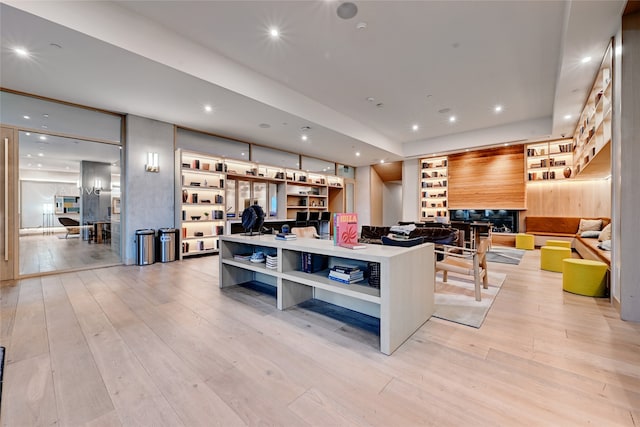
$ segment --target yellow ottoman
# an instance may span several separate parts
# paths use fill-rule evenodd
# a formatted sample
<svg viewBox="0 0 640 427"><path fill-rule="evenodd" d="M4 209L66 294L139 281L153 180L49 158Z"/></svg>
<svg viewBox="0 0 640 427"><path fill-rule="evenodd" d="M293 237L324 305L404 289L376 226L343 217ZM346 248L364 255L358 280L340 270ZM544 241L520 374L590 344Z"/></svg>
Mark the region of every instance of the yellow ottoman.
<svg viewBox="0 0 640 427"><path fill-rule="evenodd" d="M566 258L571 258L571 249L563 247L553 246L544 246L540 248L541 253L540 264L540 268L544 270L556 272L563 272L563 260Z"/></svg>
<svg viewBox="0 0 640 427"><path fill-rule="evenodd" d="M516 248L518 249L533 250L535 247L534 241L534 236L529 234L522 233L518 233L516 236Z"/></svg>
<svg viewBox="0 0 640 427"><path fill-rule="evenodd" d="M545 246L552 246L565 247L571 249L571 243L570 241L558 240L548 240L545 242Z"/></svg>
<svg viewBox="0 0 640 427"><path fill-rule="evenodd" d="M588 296L599 297L607 297L607 274L608 268L605 263L598 261L572 258L563 260L563 290L571 293Z"/></svg>

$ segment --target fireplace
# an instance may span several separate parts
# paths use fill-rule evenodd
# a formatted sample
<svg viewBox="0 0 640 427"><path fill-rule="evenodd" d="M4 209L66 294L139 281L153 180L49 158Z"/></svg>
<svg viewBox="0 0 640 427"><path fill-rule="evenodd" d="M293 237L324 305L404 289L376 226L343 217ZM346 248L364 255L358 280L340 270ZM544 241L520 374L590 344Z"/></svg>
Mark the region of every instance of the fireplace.
<svg viewBox="0 0 640 427"><path fill-rule="evenodd" d="M510 233L518 233L519 215L519 210L489 209L453 209L449 211L451 221L478 222L488 222L493 225L492 232L497 233L503 232Z"/></svg>

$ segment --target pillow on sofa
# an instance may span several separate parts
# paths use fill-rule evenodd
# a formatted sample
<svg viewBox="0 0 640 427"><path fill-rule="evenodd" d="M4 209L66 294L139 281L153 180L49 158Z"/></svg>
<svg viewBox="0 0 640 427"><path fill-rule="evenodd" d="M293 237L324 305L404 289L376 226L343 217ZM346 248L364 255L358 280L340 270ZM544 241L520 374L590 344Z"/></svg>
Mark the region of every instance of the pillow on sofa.
<svg viewBox="0 0 640 427"><path fill-rule="evenodd" d="M600 219L592 219L594 220L586 219L580 219L580 222L578 230L578 234L582 235L582 232L587 231L600 231L602 227L602 220Z"/></svg>
<svg viewBox="0 0 640 427"><path fill-rule="evenodd" d="M604 227L600 233L598 240L601 241L611 240L611 223L610 223Z"/></svg>
<svg viewBox="0 0 640 427"><path fill-rule="evenodd" d="M598 248L599 248L606 251L611 251L611 240L605 240L607 241L602 241L602 242L598 244Z"/></svg>
<svg viewBox="0 0 640 427"><path fill-rule="evenodd" d="M586 230L588 231L584 231L579 235L583 238L599 238L601 233L600 231Z"/></svg>

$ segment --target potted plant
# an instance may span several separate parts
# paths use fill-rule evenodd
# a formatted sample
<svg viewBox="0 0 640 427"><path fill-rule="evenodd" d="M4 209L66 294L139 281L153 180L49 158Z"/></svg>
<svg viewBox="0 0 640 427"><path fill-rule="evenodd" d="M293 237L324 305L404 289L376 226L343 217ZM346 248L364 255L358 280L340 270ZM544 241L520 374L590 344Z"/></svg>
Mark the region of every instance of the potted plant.
<svg viewBox="0 0 640 427"><path fill-rule="evenodd" d="M209 214L209 212L204 212L205 220L208 220Z"/></svg>

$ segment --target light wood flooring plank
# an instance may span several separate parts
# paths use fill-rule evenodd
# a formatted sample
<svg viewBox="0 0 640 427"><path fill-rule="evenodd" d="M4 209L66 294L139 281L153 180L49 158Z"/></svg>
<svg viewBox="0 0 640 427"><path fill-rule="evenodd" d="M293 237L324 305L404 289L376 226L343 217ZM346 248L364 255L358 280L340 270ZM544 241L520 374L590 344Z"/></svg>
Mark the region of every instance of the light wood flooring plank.
<svg viewBox="0 0 640 427"><path fill-rule="evenodd" d="M7 348L6 359L7 363L23 360L49 352L45 313L41 283L40 278L34 278L21 281L18 301L18 305L16 309L14 325L10 343L11 345Z"/></svg>
<svg viewBox="0 0 640 427"><path fill-rule="evenodd" d="M51 361L58 414L61 425L77 425L89 422L104 415L114 409L112 402L78 322L72 307L62 286L62 276L48 276L42 279Z"/></svg>
<svg viewBox="0 0 640 427"><path fill-rule="evenodd" d="M539 250L528 251L519 266L491 263L488 269L508 276L480 330L432 318L390 357L378 352L376 336L298 308L278 312L273 298L239 287L218 289L218 257L211 257L145 266L123 266L56 276L38 282L20 281L17 299L13 292L1 307L16 307L13 327L3 324L0 330L7 338L9 354L21 354L28 358L7 364L2 425L39 425L48 420L63 425L136 425L136 409L145 414L163 398L184 425L369 425L373 426L454 425L574 425L639 426L640 366L640 325L621 321L609 301L563 293L560 274L539 270ZM130 382L131 393L116 397L109 393L121 389ZM31 383L33 399L24 401L23 395ZM77 400L92 410L75 409L71 402ZM41 338L30 343L22 334Z"/></svg>
<svg viewBox="0 0 640 427"><path fill-rule="evenodd" d="M9 346L15 322L15 316L17 309L18 300L20 288L15 281L5 281L0 286L0 345L7 347Z"/></svg>
<svg viewBox="0 0 640 427"><path fill-rule="evenodd" d="M4 372L2 407L0 413L3 426L48 426L55 425L58 420L50 360L48 354L44 354L14 362L6 366Z"/></svg>
<svg viewBox="0 0 640 427"><path fill-rule="evenodd" d="M137 425L172 426L183 425L180 420L142 365L128 347L84 286L78 275L68 275L63 277L63 285L75 312L82 330L112 401L123 425Z"/></svg>

